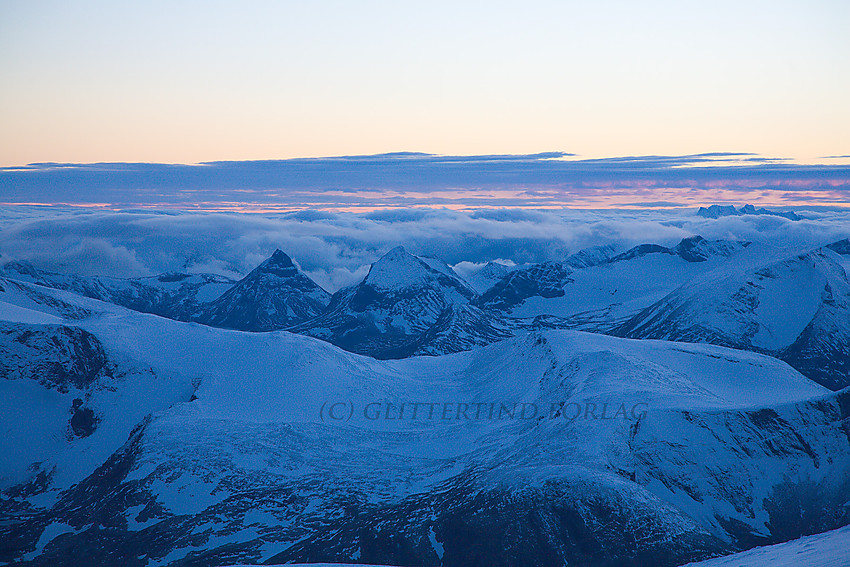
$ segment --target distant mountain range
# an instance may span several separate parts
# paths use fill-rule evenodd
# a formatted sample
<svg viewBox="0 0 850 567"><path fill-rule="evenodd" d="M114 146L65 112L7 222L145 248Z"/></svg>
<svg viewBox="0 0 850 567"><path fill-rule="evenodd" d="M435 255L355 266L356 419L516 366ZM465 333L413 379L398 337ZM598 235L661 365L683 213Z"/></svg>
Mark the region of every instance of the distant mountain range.
<svg viewBox="0 0 850 567"><path fill-rule="evenodd" d="M801 220L801 217L792 211L773 211L763 208L756 209L753 205L748 204L738 209L731 205L726 206L720 205L712 205L708 207L700 207L697 212L697 215L707 218L711 218L715 219L726 216L757 215L766 215L783 217L793 221Z"/></svg>
<svg viewBox="0 0 850 567"><path fill-rule="evenodd" d="M5 277L63 290L167 318L244 331L286 330L319 338L349 351L382 359L459 352L535 329L577 329L633 338L704 342L769 354L781 358L811 378L835 390L850 384L850 290L843 265L850 256L850 243L846 238L816 250L794 253L739 241L709 240L694 235L671 247L645 243L621 252L609 245L583 250L558 262L512 266L489 263L470 276L477 290L440 259L413 256L399 246L377 260L361 283L329 294L302 272L287 254L279 250L238 282L211 274L172 274L128 280L47 273L20 262L7 263L1 271Z"/></svg>

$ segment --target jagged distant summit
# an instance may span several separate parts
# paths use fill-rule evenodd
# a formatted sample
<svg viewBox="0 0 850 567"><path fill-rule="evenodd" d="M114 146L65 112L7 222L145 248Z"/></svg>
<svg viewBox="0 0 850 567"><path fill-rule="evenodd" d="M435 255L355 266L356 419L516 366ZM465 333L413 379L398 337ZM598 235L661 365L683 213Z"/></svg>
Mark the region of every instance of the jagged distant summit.
<svg viewBox="0 0 850 567"><path fill-rule="evenodd" d="M286 328L312 318L323 312L330 300L330 294L300 271L287 254L277 248L271 256L217 299L205 306L201 314L193 320L212 326L251 331L266 331Z"/></svg>
<svg viewBox="0 0 850 567"><path fill-rule="evenodd" d="M783 217L793 221L801 220L801 217L792 211L773 211L763 208L756 209L753 205L747 204L737 210L733 205L722 206L724 205L712 205L708 207L700 207L697 213L698 216L715 219L726 216L759 215L766 215Z"/></svg>
<svg viewBox="0 0 850 567"><path fill-rule="evenodd" d="M449 267L437 259L416 257L399 245L388 252L372 265L366 277L357 285L340 290L333 295L326 311L318 317L289 330L320 338L353 352L380 358L401 358L415 354L435 354L463 350L507 337L511 334L498 317L471 304L479 295Z"/></svg>

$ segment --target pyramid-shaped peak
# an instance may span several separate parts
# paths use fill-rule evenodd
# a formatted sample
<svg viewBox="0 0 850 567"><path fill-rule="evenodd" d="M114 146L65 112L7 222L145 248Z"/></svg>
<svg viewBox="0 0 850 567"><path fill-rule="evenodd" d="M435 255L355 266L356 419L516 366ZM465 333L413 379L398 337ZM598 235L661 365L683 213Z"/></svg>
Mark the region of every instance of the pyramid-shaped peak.
<svg viewBox="0 0 850 567"><path fill-rule="evenodd" d="M404 260L408 258L412 258L415 259L416 257L408 253L403 246L400 245L393 248L386 253L378 261L391 261Z"/></svg>
<svg viewBox="0 0 850 567"><path fill-rule="evenodd" d="M706 239L699 235L693 235L695 236L687 237L683 238L679 243L680 246L694 245L699 244L706 241Z"/></svg>
<svg viewBox="0 0 850 567"><path fill-rule="evenodd" d="M276 249L274 253L266 260L262 263L260 267L265 268L289 268L294 266L294 265L290 257L285 253L279 249Z"/></svg>
<svg viewBox="0 0 850 567"><path fill-rule="evenodd" d="M365 282L377 288L388 289L395 289L407 287L419 283L432 276L433 269L417 257L410 254L401 246L397 246L388 252L372 265L366 278Z"/></svg>
<svg viewBox="0 0 850 567"><path fill-rule="evenodd" d="M374 265L385 264L391 265L400 264L423 265L422 261L417 257L407 252L404 247L399 245L393 248L383 255Z"/></svg>

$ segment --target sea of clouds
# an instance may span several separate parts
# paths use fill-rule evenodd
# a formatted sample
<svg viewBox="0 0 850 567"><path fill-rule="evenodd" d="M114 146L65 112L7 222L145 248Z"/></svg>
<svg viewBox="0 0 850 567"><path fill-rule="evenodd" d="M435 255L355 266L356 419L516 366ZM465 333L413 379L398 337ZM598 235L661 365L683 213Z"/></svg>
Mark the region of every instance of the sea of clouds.
<svg viewBox="0 0 850 567"><path fill-rule="evenodd" d="M624 249L644 242L671 246L688 236L763 242L795 249L815 247L850 236L850 211L823 209L797 210L804 220L796 221L767 216L740 216L706 219L696 215L696 209L654 210L568 210L481 209L466 212L443 209L407 209L354 213L305 210L289 213L261 214L164 211L102 211L71 207L38 207L17 205L0 208L0 262L25 261L45 271L119 277L135 277L175 271L208 272L240 278L279 248L287 253L318 283L330 291L358 282L366 273L370 264L393 246L402 245L414 254L440 257L464 275L490 260L519 263L561 260L583 248L612 243Z"/></svg>

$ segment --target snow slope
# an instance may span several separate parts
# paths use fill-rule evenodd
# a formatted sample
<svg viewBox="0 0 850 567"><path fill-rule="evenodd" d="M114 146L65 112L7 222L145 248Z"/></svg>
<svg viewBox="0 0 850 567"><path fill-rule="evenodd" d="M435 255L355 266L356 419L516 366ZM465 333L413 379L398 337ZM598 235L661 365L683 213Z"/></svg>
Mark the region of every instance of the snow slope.
<svg viewBox="0 0 850 567"><path fill-rule="evenodd" d="M322 341L285 332L254 334L181 323L84 300L77 307L89 314L57 325L8 323L13 348L19 336L56 337L71 329L95 339L104 357L100 367L66 388L23 375L4 375L5 395L20 407L39 407L54 443L28 452L16 470L30 479L6 487L7 505L0 512L1 561L25 557L34 565L71 565L82 553L91 565L162 565L355 561L379 564L509 565L533 554L559 563L676 565L689 560L838 527L850 520L839 504L850 500L850 443L847 438L849 393L830 393L774 358L714 346L631 340L569 331L531 333L467 352L384 362L346 352ZM24 417L13 412L0 414L10 448L26 446L39 432L17 427ZM68 437L77 397L93 415L94 431ZM71 294L30 288L59 303L74 304ZM30 295L6 295L12 305L34 300Z"/></svg>
<svg viewBox="0 0 850 567"><path fill-rule="evenodd" d="M559 279L551 276L544 280L556 282L543 293L527 285L520 291L507 284L507 278L492 288L483 299L486 304L506 308L512 316L528 318L549 315L560 319L559 326L597 332L606 332L690 280L745 253L750 244L728 241L708 241L697 236L683 240L673 248L648 244L637 246L623 253L582 269L573 269L566 265ZM510 275L515 280L521 279L518 271ZM532 275L533 281L541 281L540 276ZM503 297L512 297L507 302Z"/></svg>
<svg viewBox="0 0 850 567"><path fill-rule="evenodd" d="M710 343L767 353L780 357L820 383L837 390L850 384L850 283L836 253L827 247L779 258L771 257L724 265L678 288L611 332L620 336Z"/></svg>
<svg viewBox="0 0 850 567"><path fill-rule="evenodd" d="M744 552L693 563L689 563L687 567L846 567L850 567L850 526L839 529L775 545L756 548Z"/></svg>

